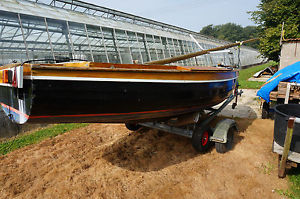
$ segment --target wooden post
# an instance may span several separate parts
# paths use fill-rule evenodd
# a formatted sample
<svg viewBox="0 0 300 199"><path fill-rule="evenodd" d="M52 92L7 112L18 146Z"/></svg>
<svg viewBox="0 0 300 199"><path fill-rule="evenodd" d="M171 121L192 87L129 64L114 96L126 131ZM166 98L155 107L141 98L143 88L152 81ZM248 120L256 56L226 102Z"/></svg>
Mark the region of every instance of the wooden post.
<svg viewBox="0 0 300 199"><path fill-rule="evenodd" d="M286 163L288 156L292 139L294 125L295 119L294 117L290 117L288 121L288 125L285 140L284 147L282 156L279 167L278 172L278 177L280 178L284 178L286 175Z"/></svg>

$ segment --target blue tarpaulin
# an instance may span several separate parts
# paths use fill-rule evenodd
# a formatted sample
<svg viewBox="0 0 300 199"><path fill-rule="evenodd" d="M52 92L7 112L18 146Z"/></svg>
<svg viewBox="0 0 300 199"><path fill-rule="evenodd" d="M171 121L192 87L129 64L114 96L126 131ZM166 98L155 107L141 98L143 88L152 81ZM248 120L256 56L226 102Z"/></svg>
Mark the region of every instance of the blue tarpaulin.
<svg viewBox="0 0 300 199"><path fill-rule="evenodd" d="M293 82L300 83L300 61L299 61L280 70L274 74L271 78L267 80L266 84L257 92L257 96L258 96L269 102L270 100L269 96L271 91L272 91L278 86L279 82L283 81L288 82Z"/></svg>

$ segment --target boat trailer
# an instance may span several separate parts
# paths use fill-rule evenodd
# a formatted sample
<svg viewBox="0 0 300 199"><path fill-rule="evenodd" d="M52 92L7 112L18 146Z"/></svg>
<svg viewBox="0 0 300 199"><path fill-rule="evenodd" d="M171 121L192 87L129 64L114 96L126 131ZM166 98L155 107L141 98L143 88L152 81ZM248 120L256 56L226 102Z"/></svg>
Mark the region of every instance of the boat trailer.
<svg viewBox="0 0 300 199"><path fill-rule="evenodd" d="M192 144L195 149L200 152L206 152L214 141L217 152L224 153L232 149L234 140L234 134L238 131L237 126L235 121L231 119L225 119L217 123L216 127L213 129L209 126L210 122L233 100L236 99L236 100L232 105L232 109L236 108L237 103L237 97L242 95L243 91L236 89L234 93L230 95L230 97L226 99L220 107L216 109L210 108L201 112L193 113L176 118L178 119L175 122L171 119L165 122L147 122L136 124L137 128L142 126L155 129L174 134L190 138L192 139ZM138 130L131 128L130 124L126 124L126 127L130 130Z"/></svg>

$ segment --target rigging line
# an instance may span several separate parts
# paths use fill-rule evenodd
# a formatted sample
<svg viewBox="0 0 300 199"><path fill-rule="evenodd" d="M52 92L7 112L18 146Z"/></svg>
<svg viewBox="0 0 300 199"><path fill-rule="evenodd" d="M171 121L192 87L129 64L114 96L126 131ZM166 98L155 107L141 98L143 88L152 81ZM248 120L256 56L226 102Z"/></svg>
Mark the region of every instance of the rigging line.
<svg viewBox="0 0 300 199"><path fill-rule="evenodd" d="M241 62L240 57L241 45L239 45L238 48L238 60L237 67L240 68Z"/></svg>

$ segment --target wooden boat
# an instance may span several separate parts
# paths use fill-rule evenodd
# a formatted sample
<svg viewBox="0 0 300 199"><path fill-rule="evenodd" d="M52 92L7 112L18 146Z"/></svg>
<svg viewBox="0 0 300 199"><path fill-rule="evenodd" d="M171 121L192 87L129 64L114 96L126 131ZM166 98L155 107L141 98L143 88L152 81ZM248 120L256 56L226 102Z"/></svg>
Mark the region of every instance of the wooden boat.
<svg viewBox="0 0 300 199"><path fill-rule="evenodd" d="M197 111L213 106L221 102L231 94L237 85L238 72L232 68L216 67L190 67L155 65L119 64L84 62L73 63L48 64L15 64L0 68L0 98L2 107L6 114L15 122L21 124L26 122L41 123L82 122L124 122L159 119Z"/></svg>
<svg viewBox="0 0 300 199"><path fill-rule="evenodd" d="M158 121L188 113L199 112L220 103L229 97L237 87L238 70L231 67L208 67L168 66L162 65L206 54L210 52L238 46L244 43L255 41L256 39L248 40L175 57L149 62L144 65L140 64L124 64L81 62L74 63L70 62L53 64L30 62L19 64L13 64L0 67L0 102L4 111L10 119L19 124L27 122L40 123L87 122L134 123L153 120Z"/></svg>

